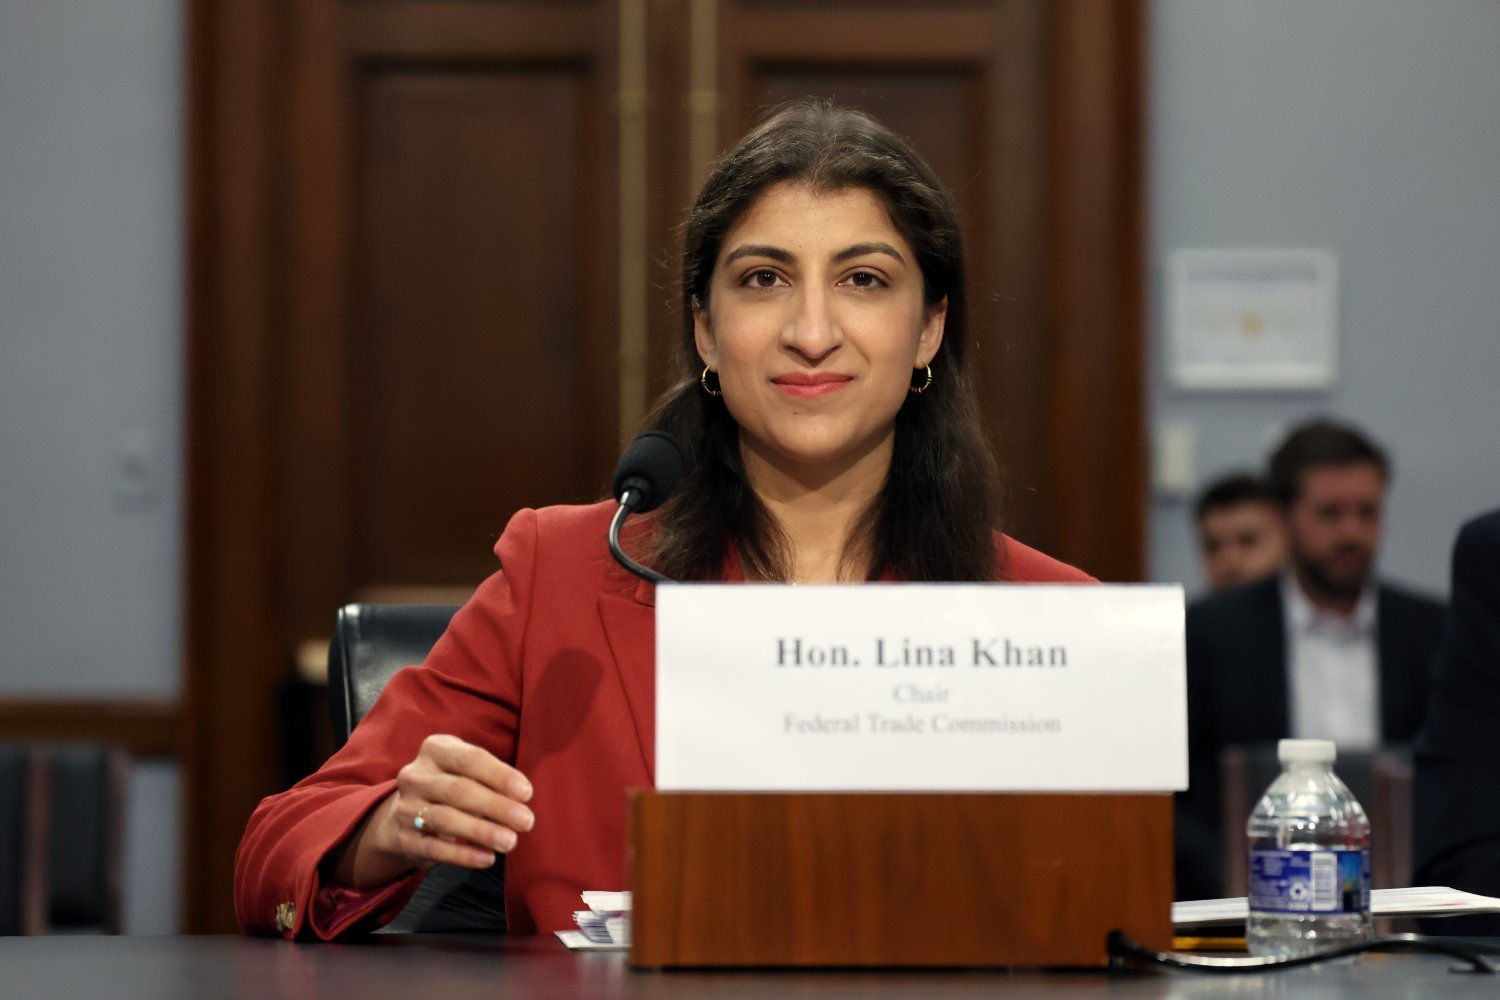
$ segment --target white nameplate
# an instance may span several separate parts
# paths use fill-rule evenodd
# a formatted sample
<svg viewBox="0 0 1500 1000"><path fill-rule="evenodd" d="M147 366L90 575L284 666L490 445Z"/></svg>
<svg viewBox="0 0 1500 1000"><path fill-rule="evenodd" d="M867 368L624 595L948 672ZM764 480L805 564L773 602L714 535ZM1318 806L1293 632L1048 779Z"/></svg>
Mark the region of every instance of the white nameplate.
<svg viewBox="0 0 1500 1000"><path fill-rule="evenodd" d="M1188 780L1183 591L1179 586L979 585L868 584L856 586L668 585L656 591L656 786L662 790L1143 791L1184 789Z"/></svg>

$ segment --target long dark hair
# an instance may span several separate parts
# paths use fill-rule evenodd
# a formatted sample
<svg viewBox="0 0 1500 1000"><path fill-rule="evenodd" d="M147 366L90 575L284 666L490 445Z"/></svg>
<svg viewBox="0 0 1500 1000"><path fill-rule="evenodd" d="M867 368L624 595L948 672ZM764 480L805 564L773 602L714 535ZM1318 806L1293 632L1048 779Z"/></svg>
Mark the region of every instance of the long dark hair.
<svg viewBox="0 0 1500 1000"><path fill-rule="evenodd" d="M676 435L687 453L688 469L672 498L659 512L651 559L662 573L677 580L713 580L722 577L727 542L733 542L748 580L786 580L791 566L785 533L745 480L738 439L738 426L721 400L701 391L694 335L693 308L708 309L711 277L725 234L767 188L781 181L796 181L828 194L853 187L868 190L881 200L892 223L916 254L928 306L947 298L945 333L931 365L935 377L924 393L909 395L897 414L892 463L881 492L854 525L843 558L867 557L870 579L890 574L911 581L985 581L997 576L996 552L992 534L1000 515L998 466L988 441L965 356L969 336L962 237L951 200L932 170L905 142L867 112L818 100L803 100L777 108L717 163L699 194L684 228L681 300L683 334L679 354L680 380L660 400L646 424Z"/></svg>

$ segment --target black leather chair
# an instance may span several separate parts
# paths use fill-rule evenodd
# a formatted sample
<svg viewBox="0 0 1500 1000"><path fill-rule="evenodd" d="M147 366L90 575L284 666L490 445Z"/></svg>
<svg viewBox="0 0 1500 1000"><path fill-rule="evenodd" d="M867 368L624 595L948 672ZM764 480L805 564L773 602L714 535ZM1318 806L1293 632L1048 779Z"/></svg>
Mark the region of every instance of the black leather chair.
<svg viewBox="0 0 1500 1000"><path fill-rule="evenodd" d="M388 605L355 603L339 609L329 653L329 692L335 748L343 746L353 729L373 705L391 677L405 666L422 663L457 611L456 605Z"/></svg>
<svg viewBox="0 0 1500 1000"><path fill-rule="evenodd" d="M51 744L41 747L51 773L49 926L50 932L120 934L120 875L123 839L122 822L124 792L129 768L128 754L119 747L103 744Z"/></svg>
<svg viewBox="0 0 1500 1000"><path fill-rule="evenodd" d="M117 747L90 743L42 743L0 746L0 934L119 933L123 796L128 764L127 755Z"/></svg>
<svg viewBox="0 0 1500 1000"><path fill-rule="evenodd" d="M45 759L31 747L20 744L0 744L0 936L45 933L47 914L47 817L49 806L49 776Z"/></svg>
<svg viewBox="0 0 1500 1000"><path fill-rule="evenodd" d="M329 656L329 696L335 744L340 748L374 703L391 677L405 666L422 663L457 611L455 606L351 604L339 610ZM504 860L502 855L490 869L472 870L440 865L431 870L405 908L384 930L388 932L492 932L505 930L504 897Z"/></svg>

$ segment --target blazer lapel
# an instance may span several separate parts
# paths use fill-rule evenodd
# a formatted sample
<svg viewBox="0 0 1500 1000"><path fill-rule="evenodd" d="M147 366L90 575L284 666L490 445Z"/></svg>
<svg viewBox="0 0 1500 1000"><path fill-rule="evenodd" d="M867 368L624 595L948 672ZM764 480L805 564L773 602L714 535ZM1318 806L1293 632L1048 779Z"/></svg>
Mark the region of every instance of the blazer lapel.
<svg viewBox="0 0 1500 1000"><path fill-rule="evenodd" d="M1260 606L1257 618L1261 625L1250 638L1258 649L1257 655L1270 667L1259 672L1265 679L1263 707L1272 723L1271 731L1284 735L1290 735L1291 712L1290 707L1289 658L1284 607L1279 576L1272 576L1262 583L1256 593L1256 599Z"/></svg>
<svg viewBox="0 0 1500 1000"><path fill-rule="evenodd" d="M1376 601L1376 648L1379 700L1379 717L1382 742L1397 742L1396 734L1407 728L1400 725L1400 713L1420 695L1408 684L1409 674L1399 668L1406 658L1402 649L1404 636L1399 614L1385 587L1378 587Z"/></svg>
<svg viewBox="0 0 1500 1000"><path fill-rule="evenodd" d="M598 600L599 613L629 710L631 714L647 774L654 785L654 626L654 588L643 580L631 597L615 594L602 594Z"/></svg>

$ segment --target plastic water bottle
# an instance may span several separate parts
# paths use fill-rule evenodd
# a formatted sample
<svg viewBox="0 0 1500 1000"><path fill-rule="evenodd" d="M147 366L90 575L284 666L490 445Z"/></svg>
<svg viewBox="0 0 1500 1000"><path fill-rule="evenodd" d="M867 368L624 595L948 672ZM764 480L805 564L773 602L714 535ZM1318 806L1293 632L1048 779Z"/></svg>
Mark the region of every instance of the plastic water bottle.
<svg viewBox="0 0 1500 1000"><path fill-rule="evenodd" d="M1370 903L1369 822L1360 804L1331 768L1337 752L1333 741L1285 739L1278 743L1278 757L1283 769L1253 810L1247 825L1249 841L1249 910L1246 945L1253 956L1290 957L1369 939L1372 933Z"/></svg>

